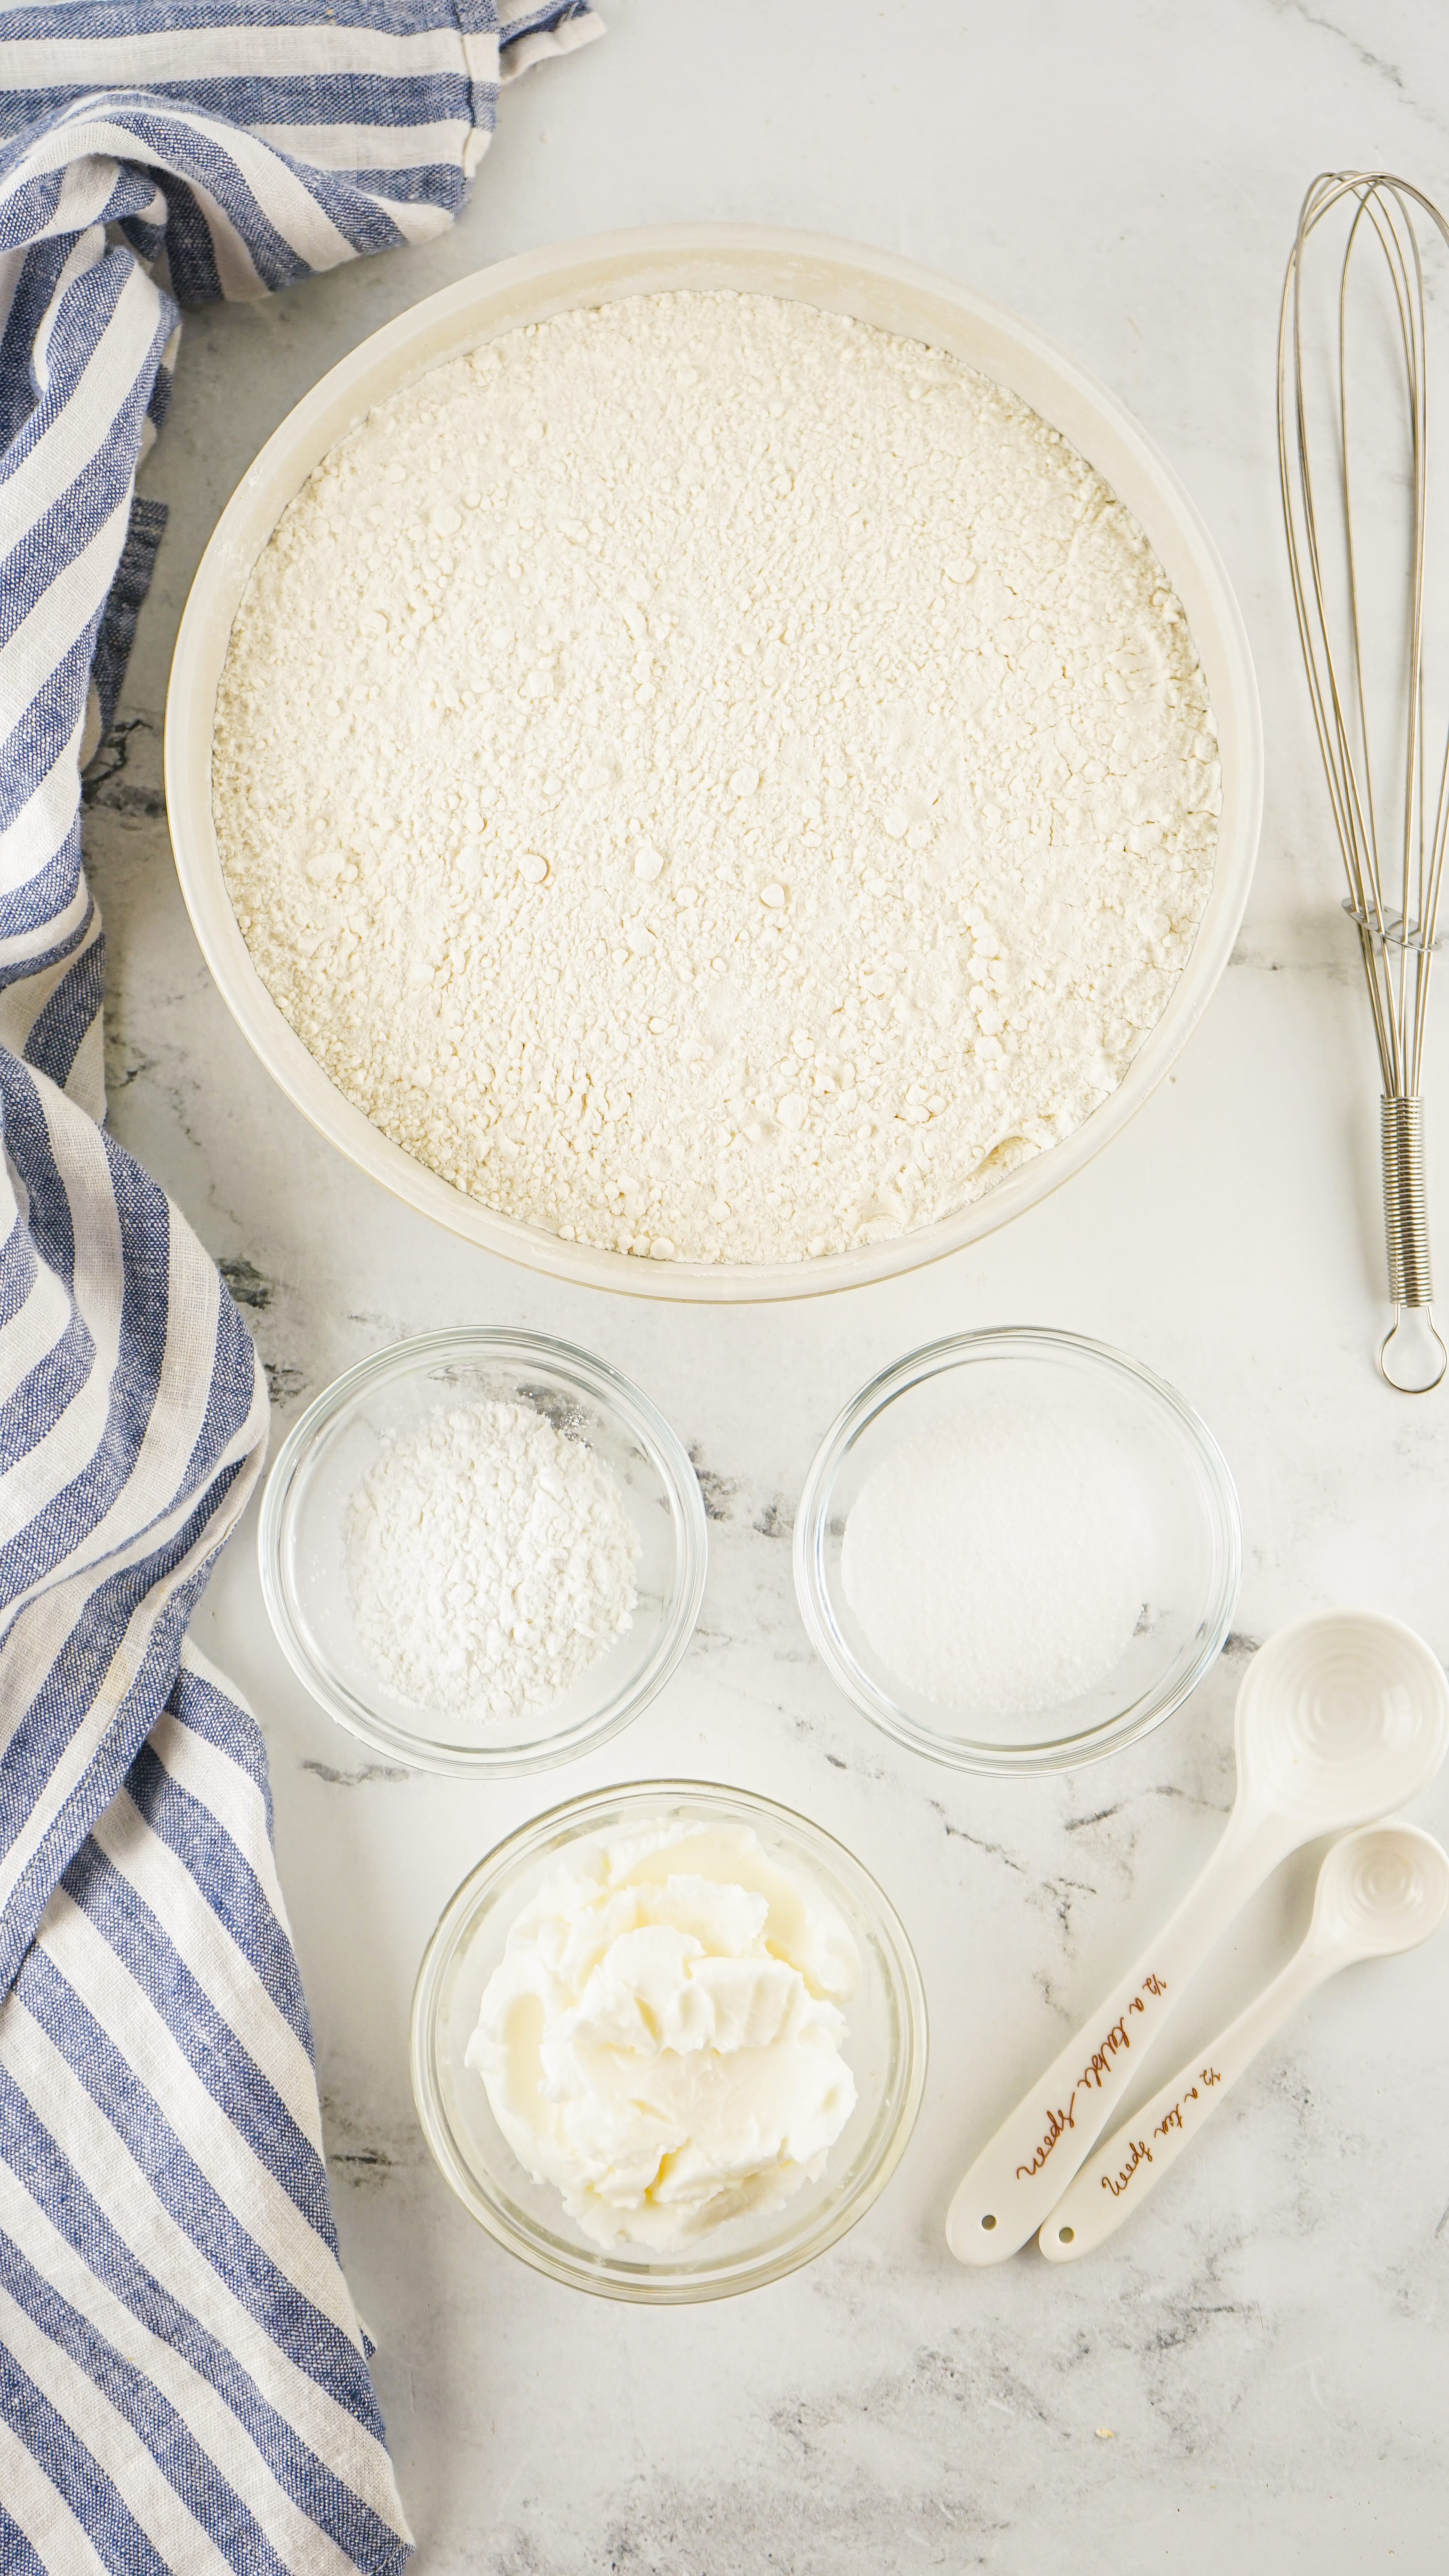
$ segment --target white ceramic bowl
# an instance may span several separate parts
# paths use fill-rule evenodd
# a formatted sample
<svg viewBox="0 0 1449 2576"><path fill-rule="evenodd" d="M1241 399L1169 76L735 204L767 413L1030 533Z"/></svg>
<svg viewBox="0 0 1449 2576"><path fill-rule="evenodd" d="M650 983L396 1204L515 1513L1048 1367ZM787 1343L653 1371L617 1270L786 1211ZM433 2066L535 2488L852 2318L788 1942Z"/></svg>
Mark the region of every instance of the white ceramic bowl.
<svg viewBox="0 0 1449 2576"><path fill-rule="evenodd" d="M910 1941L893 1907L863 1865L819 1826L753 1793L696 1782L641 1783L572 1800L521 1829L480 1862L446 1906L420 1966L412 2013L411 2060L415 2102L429 2146L446 2180L470 2212L498 2241L548 2277L576 2288L636 2303L679 2304L732 2295L780 2278L831 2245L860 2218L888 2182L908 2144L924 2090L927 2042L925 1996ZM785 1871L818 1887L850 1926L861 1958L860 1987L845 2009L848 2029L842 2048L856 2078L857 2104L821 2175L775 2210L733 2220L676 2254L653 2254L629 2244L605 2251L565 2214L559 2192L525 2173L493 2118L482 2078L464 2062L485 1985L502 1954L509 1928L557 1854L570 1843L633 1832L653 1820L748 1826Z"/></svg>
<svg viewBox="0 0 1449 2576"><path fill-rule="evenodd" d="M697 1623L708 1563L706 1521L697 1479L679 1437L640 1390L602 1360L546 1335L481 1327L440 1331L389 1347L346 1372L318 1397L289 1434L270 1471L259 1523L259 1566L264 1598L277 1638L296 1673L340 1725L375 1749L422 1771L469 1777L518 1775L571 1759L613 1737L647 1705L677 1666ZM438 1407L493 1400L530 1405L567 1435L585 1440L614 1474L639 1541L636 1604L628 1631L552 1705L493 1727L476 1726L456 1714L412 1706L389 1691L358 1638L345 1565L344 1518L351 1493L377 1457L382 1437Z"/></svg>
<svg viewBox="0 0 1449 2576"><path fill-rule="evenodd" d="M1242 618L1211 538L1172 469L1116 398L1029 328L969 290L888 254L813 236L731 225L694 225L596 237L504 261L429 298L374 335L322 379L266 444L225 510L197 573L179 634L168 699L165 752L168 812L182 890L208 967L243 1033L283 1090L328 1139L407 1204L480 1246L574 1281L628 1293L721 1303L815 1294L898 1274L972 1242L1042 1199L1120 1131L1167 1071L1211 996L1237 935L1257 850L1263 747L1255 681ZM366 411L430 369L496 335L568 308L681 288L757 292L799 300L943 348L1022 396L1097 469L1142 525L1186 610L1219 728L1223 800L1212 892L1188 962L1165 1011L1113 1093L1075 1132L950 1219L885 1242L814 1260L757 1265L654 1262L574 1242L489 1209L419 1163L341 1094L284 1019L254 968L226 892L211 812L211 748L216 694L232 625L253 566L285 508L323 457Z"/></svg>

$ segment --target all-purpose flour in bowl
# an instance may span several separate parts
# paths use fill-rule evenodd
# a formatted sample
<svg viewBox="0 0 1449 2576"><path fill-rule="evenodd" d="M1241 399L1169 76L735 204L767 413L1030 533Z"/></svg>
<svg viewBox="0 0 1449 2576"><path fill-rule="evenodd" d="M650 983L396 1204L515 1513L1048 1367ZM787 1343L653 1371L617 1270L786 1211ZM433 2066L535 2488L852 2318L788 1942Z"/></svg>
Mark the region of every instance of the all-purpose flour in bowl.
<svg viewBox="0 0 1449 2576"><path fill-rule="evenodd" d="M1168 1002L1210 891L1219 796L1215 727L1184 614L1138 525L1084 460L1024 402L937 350L773 296L682 293L629 298L508 333L393 395L338 444L283 515L242 601L217 699L212 799L226 880L255 964L281 1010L342 1093L416 1158L502 1213L610 1250L712 1263L807 1258L899 1236L951 1214L1075 1128L1113 1089Z"/></svg>

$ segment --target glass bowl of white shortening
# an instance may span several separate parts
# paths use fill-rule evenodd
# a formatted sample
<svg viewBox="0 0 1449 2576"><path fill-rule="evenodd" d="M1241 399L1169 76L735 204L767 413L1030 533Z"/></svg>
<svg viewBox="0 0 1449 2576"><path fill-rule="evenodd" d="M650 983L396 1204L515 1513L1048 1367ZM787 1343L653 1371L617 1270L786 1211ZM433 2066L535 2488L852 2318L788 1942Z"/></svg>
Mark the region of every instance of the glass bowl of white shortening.
<svg viewBox="0 0 1449 2576"><path fill-rule="evenodd" d="M440 2170L465 2207L495 2239L547 2276L575 2288L635 2303L682 2304L730 2295L777 2280L826 2249L865 2213L894 2172L909 2140L924 2089L927 2040L924 1990L910 1941L893 1906L866 1869L830 1835L800 1816L752 1793L702 1782L644 1782L572 1800L519 1830L478 1865L447 1905L423 1959L414 1996L411 2043L413 2089L421 2124ZM466 2060L483 1995L520 1912L570 1846L626 1842L657 1826L749 1831L770 1868L833 1910L849 1932L859 1959L858 1980L846 2003L841 2052L855 2080L856 2102L817 2178L803 2180L781 2206L722 2220L681 2248L665 2251L625 2241L602 2247L565 2210L559 2190L526 2171L493 2116L483 2077Z"/></svg>
<svg viewBox="0 0 1449 2576"><path fill-rule="evenodd" d="M810 1469L795 1522L795 1583L803 1620L819 1657L852 1703L895 1740L954 1767L977 1772L1039 1772L1071 1768L1133 1743L1181 1707L1226 1643L1242 1572L1239 1502L1227 1464L1206 1426L1173 1388L1132 1357L1070 1332L1016 1326L956 1335L913 1352L872 1380L837 1416ZM969 1643L951 1599L955 1564L972 1546L968 1531L939 1523L928 1532L930 1601L895 1609L887 1585L901 1534L942 1452L997 1459L1006 1471L1000 1496L983 1487L975 1579L990 1565L1000 1585L970 1617L991 1628L1001 1691L996 1703L953 1690L950 1666L933 1675L921 1629L940 1614L962 1673ZM1066 1575L1096 1586L1108 1652L1086 1688L1013 1703L1011 1664L1030 1677L1050 1669L1055 1631L1068 1617ZM1055 1438L1064 1476L1086 1474L1069 1508L1082 1514L1080 1556L1064 1565L1061 1497L1044 1486L1040 1529L1034 1536L1028 1495L1015 1471L1022 1451L1039 1434L1037 1449L1049 1468ZM974 1568L963 1560L960 1593L970 1603ZM874 1563L862 1559L863 1531L878 1552Z"/></svg>
<svg viewBox="0 0 1449 2576"><path fill-rule="evenodd" d="M316 1699L354 1736L411 1767L442 1774L493 1776L527 1773L574 1757L612 1737L645 1707L674 1670L698 1621L707 1561L706 1519L697 1479L678 1435L644 1394L604 1360L544 1335L482 1327L436 1332L388 1348L345 1373L306 1411L276 1457L264 1495L259 1535L261 1585L272 1624L289 1662ZM407 1429L431 1412L492 1401L532 1408L560 1434L586 1443L613 1477L637 1543L634 1607L627 1630L554 1702L498 1723L414 1705L389 1689L359 1636L347 1565L347 1514L360 1482L377 1462L385 1436Z"/></svg>

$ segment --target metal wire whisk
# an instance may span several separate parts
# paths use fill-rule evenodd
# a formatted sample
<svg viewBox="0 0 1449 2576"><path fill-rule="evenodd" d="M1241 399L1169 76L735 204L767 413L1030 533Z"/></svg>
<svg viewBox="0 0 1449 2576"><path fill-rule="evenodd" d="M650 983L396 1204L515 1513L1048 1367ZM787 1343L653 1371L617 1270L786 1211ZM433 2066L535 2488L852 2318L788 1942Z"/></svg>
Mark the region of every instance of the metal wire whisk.
<svg viewBox="0 0 1449 2576"><path fill-rule="evenodd" d="M1416 213L1449 244L1445 219L1418 188L1386 174L1330 173L1317 177L1305 196L1284 283L1279 336L1278 429L1282 500L1294 599L1313 713L1348 883L1344 908L1356 922L1367 979L1381 1070L1381 1138L1389 1286L1396 1317L1379 1350L1385 1382L1404 1392L1427 1392L1443 1379L1449 1356L1433 1322L1421 1083L1427 1001L1449 822L1449 721L1431 737L1425 673L1425 597L1429 463L1425 285ZM1391 564L1355 552L1350 383L1355 405L1379 418L1391 397L1405 437L1399 459L1368 442L1376 508L1386 492L1398 503L1407 574L1387 624L1373 612ZM1407 1313L1422 1314L1437 1357L1431 1374L1394 1374L1406 1355L1393 1348ZM1337 260L1337 293L1313 295L1320 264Z"/></svg>

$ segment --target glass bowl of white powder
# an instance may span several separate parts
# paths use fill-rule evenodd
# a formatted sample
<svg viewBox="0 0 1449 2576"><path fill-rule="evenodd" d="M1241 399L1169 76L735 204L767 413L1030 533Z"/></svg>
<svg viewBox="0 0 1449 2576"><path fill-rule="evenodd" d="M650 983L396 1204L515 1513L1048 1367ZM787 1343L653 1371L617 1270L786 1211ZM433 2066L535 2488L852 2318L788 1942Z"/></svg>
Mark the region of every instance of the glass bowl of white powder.
<svg viewBox="0 0 1449 2576"><path fill-rule="evenodd" d="M706 1519L696 1477L680 1439L643 1393L601 1359L547 1336L482 1327L431 1334L388 1348L344 1374L310 1407L280 1450L264 1496L259 1538L262 1587L275 1632L293 1668L332 1717L368 1744L419 1770L462 1775L527 1773L573 1757L616 1734L650 1701L680 1660L698 1618L707 1561Z"/></svg>
<svg viewBox="0 0 1449 2576"><path fill-rule="evenodd" d="M641 2303L679 2304L730 2295L782 2277L835 2242L877 2198L905 2152L924 2090L926 2003L912 1947L894 1908L864 1867L817 1825L752 1793L700 1782L647 1782L572 1800L513 1834L471 1872L445 1910L421 1964L412 2015L412 2077L419 2118L441 2172L472 2215L501 2243L550 2278L598 2294Z"/></svg>
<svg viewBox="0 0 1449 2576"><path fill-rule="evenodd" d="M1025 1326L953 1336L909 1355L871 1382L841 1413L813 1462L797 1517L794 1567L800 1608L813 1644L842 1691L878 1726L913 1749L965 1770L1042 1772L1070 1768L1132 1743L1179 1708L1223 1648L1242 1574L1239 1501L1224 1459L1204 1424L1171 1387L1128 1356L1072 1334Z"/></svg>

